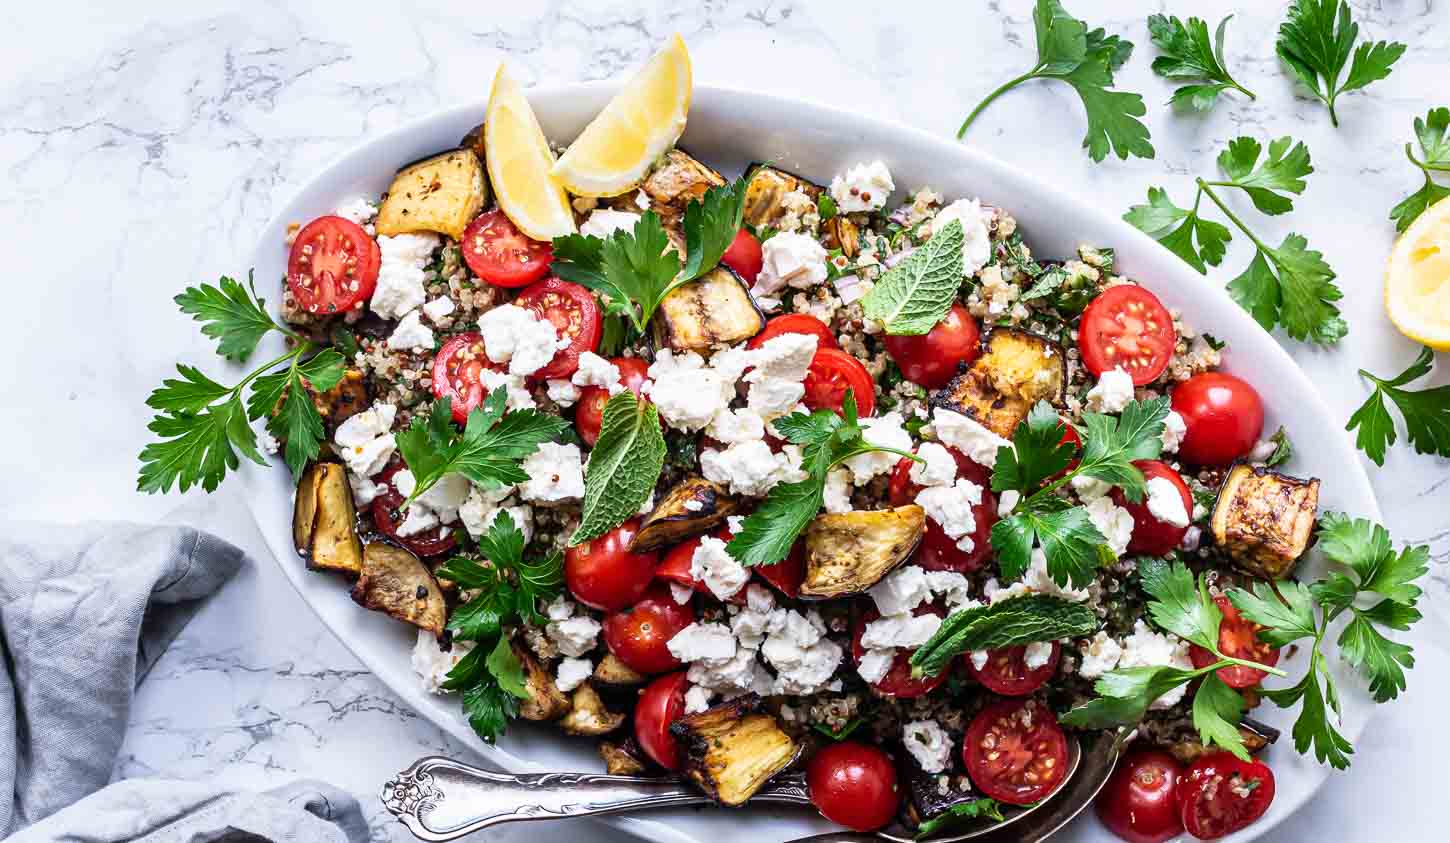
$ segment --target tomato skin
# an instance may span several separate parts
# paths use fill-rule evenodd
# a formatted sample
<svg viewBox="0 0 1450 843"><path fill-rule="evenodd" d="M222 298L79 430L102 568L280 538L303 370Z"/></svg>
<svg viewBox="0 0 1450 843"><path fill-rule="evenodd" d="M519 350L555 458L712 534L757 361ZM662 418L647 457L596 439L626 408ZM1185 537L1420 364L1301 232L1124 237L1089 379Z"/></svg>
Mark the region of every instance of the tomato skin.
<svg viewBox="0 0 1450 843"><path fill-rule="evenodd" d="M1119 762L1094 803L1097 815L1108 829L1127 843L1161 843L1181 833L1183 826L1177 803L1177 793L1182 767L1170 753L1156 749L1140 749L1127 753Z"/></svg>
<svg viewBox="0 0 1450 843"><path fill-rule="evenodd" d="M700 546L704 536L695 536L676 545L669 550L655 571L655 578L690 588L699 593L709 595L714 595L704 582L696 579L691 572L694 553ZM728 543L734 536L725 526L708 535ZM728 602L744 605L747 598L744 588L729 598Z"/></svg>
<svg viewBox="0 0 1450 843"><path fill-rule="evenodd" d="M732 242L722 255L720 262L731 269L750 285L753 286L763 266L763 250L760 241L742 226L737 232Z"/></svg>
<svg viewBox="0 0 1450 843"><path fill-rule="evenodd" d="M1171 407L1184 419L1185 431L1178 453L1188 463L1207 466L1226 466L1250 453L1255 447L1264 427L1264 406L1258 391L1251 385L1239 378L1222 372L1207 372L1191 377L1174 388L1171 397Z"/></svg>
<svg viewBox="0 0 1450 843"><path fill-rule="evenodd" d="M1177 800L1180 818L1186 831L1198 839L1217 839L1247 827L1264 814L1272 802L1275 794L1275 781L1271 769L1261 761L1242 761L1227 752L1217 751L1203 756L1196 760L1180 778L1177 794ZM1245 796L1233 792L1249 782L1255 783Z"/></svg>
<svg viewBox="0 0 1450 843"><path fill-rule="evenodd" d="M1030 804L1049 795L1062 781L1066 772L1068 753L1066 738L1051 710L1034 698L1001 700L977 713L963 739L963 755L969 777L980 792L1001 802L1016 805ZM1027 781L1024 775L1032 772L1036 781Z"/></svg>
<svg viewBox="0 0 1450 843"><path fill-rule="evenodd" d="M540 380L564 378L571 376L578 368L579 356L586 351L593 352L597 350L602 334L602 314L597 299L586 287L551 277L533 284L519 294L514 303L537 314L540 319L551 323L562 338L569 338L570 345L558 351L548 364L534 373L533 378Z"/></svg>
<svg viewBox="0 0 1450 843"><path fill-rule="evenodd" d="M1279 661L1281 650L1258 639L1258 633L1266 627L1244 618L1225 594L1213 597L1223 616L1220 624L1219 649L1226 655L1273 666ZM1240 665L1229 665L1216 670L1218 677L1231 687L1241 689L1257 685L1269 674L1265 671ZM1217 657L1206 649L1195 644L1190 647L1190 658L1195 668L1203 668L1218 661Z"/></svg>
<svg viewBox="0 0 1450 843"><path fill-rule="evenodd" d="M631 605L641 597L652 582L658 557L656 553L632 553L628 549L639 529L640 519L634 517L601 536L567 550L565 554L565 578L568 589L578 601L593 608L605 611L615 611Z"/></svg>
<svg viewBox="0 0 1450 843"><path fill-rule="evenodd" d="M797 597L805 575L806 559L804 539L795 542L786 558L772 565L758 565L752 569L758 576L786 596L792 598Z"/></svg>
<svg viewBox="0 0 1450 843"><path fill-rule="evenodd" d="M1079 346L1085 367L1096 377L1115 368L1122 368L1130 375L1136 387L1154 381L1166 368L1171 359L1177 338L1171 315L1156 296L1144 288L1129 283L1104 289L1085 309L1079 326Z"/></svg>
<svg viewBox="0 0 1450 843"><path fill-rule="evenodd" d="M287 283L299 306L308 313L325 317L363 306L374 292L380 268L380 250L376 242L356 223L340 216L326 215L313 220L299 231L291 247L288 260Z"/></svg>
<svg viewBox="0 0 1450 843"><path fill-rule="evenodd" d="M998 520L996 496L990 491L990 479L988 471L954 448L948 448L957 462L958 476L983 487L982 502L972 508L977 527L971 535L974 545L972 551L963 551L957 545L957 540L951 539L934 519L928 518L922 542L911 561L929 571L952 571L966 574L980 569L991 552L990 535L993 524ZM889 484L889 500L894 507L912 503L923 487L909 479L913 461L902 457L893 470Z"/></svg>
<svg viewBox="0 0 1450 843"><path fill-rule="evenodd" d="M907 380L929 389L938 389L945 386L957 373L961 365L969 365L981 355L980 331L976 321L961 303L955 303L941 321L924 336L889 335L885 337L886 349Z"/></svg>
<svg viewBox="0 0 1450 843"><path fill-rule="evenodd" d="M677 604L666 584L659 583L649 589L631 608L612 613L603 621L603 636L609 651L631 668L645 674L661 673L679 668L682 663L667 649L668 640L695 621L695 614L689 604Z"/></svg>
<svg viewBox="0 0 1450 843"><path fill-rule="evenodd" d="M818 349L804 380L805 391L803 401L811 410L828 409L841 414L845 396L848 389L852 391L856 402L859 417L870 417L875 410L874 381L862 363L849 353L836 348Z"/></svg>
<svg viewBox="0 0 1450 843"><path fill-rule="evenodd" d="M439 350L432 365L432 391L437 398L450 397L453 419L460 424L465 424L470 411L482 403L486 395L481 376L481 369L497 370L501 368L487 357L481 334L473 331L450 337Z"/></svg>
<svg viewBox="0 0 1450 843"><path fill-rule="evenodd" d="M880 681L871 686L876 692L884 696L903 699L917 698L926 695L944 683L951 672L949 666L936 676L916 678L912 676L911 657L917 648L897 649L891 668ZM853 623L851 648L853 660L858 666L866 651L861 643L865 627L881 617L874 603L867 603L857 612ZM941 607L930 604L922 604L914 610L913 615L934 614L944 618L945 612Z"/></svg>
<svg viewBox="0 0 1450 843"><path fill-rule="evenodd" d="M1025 663L1026 644L988 651L988 660L982 668L978 668L969 653L963 657L970 672L987 689L1003 696L1025 696L1031 694L1043 685L1055 674L1060 660L1061 648L1057 642L1053 642L1048 662L1039 668L1029 670Z"/></svg>
<svg viewBox="0 0 1450 843"><path fill-rule="evenodd" d="M688 682L686 672L681 671L657 678L646 687L640 696L633 715L635 737L641 748L647 756L666 770L677 771L681 765L677 740L669 731L670 724L684 715L684 695Z"/></svg>
<svg viewBox="0 0 1450 843"><path fill-rule="evenodd" d="M604 408L611 396L606 387L590 386L580 390L580 396L576 405L574 422L581 439L591 447L595 444L602 426L602 416ZM647 379L648 364L638 358L615 357L609 360L619 368L622 384L638 398L648 401L641 393L642 386Z"/></svg>
<svg viewBox="0 0 1450 843"><path fill-rule="evenodd" d="M807 768L807 783L811 801L824 817L836 823L858 831L871 831L886 826L895 815L899 804L895 767L885 752L876 747L852 741L841 741L825 747L813 756Z"/></svg>
<svg viewBox="0 0 1450 843"><path fill-rule="evenodd" d="M1188 530L1188 526L1178 527L1159 520L1149 510L1146 493L1143 499L1137 502L1128 501L1120 488L1114 488L1109 494L1116 505L1125 509L1131 514L1134 522L1133 532L1127 547L1127 553L1140 555L1159 556L1165 555L1179 546ZM1191 518L1194 506L1191 492L1182 477L1165 463L1155 460L1140 460L1133 463L1144 475L1145 482L1154 478L1168 479L1177 489L1184 504L1184 510Z"/></svg>
<svg viewBox="0 0 1450 843"><path fill-rule="evenodd" d="M755 350L769 340L784 334L792 333L816 336L818 341L817 349L839 349L839 344L836 337L825 323L812 315L800 313L793 313L774 317L767 322L765 328L747 342L747 349Z"/></svg>
<svg viewBox="0 0 1450 843"><path fill-rule="evenodd" d="M547 273L553 258L551 243L531 240L519 231L501 210L495 209L481 214L467 226L459 243L465 261L473 272L484 281L494 286L506 288L524 287L540 279Z"/></svg>
<svg viewBox="0 0 1450 843"><path fill-rule="evenodd" d="M371 513L377 530L421 557L437 556L452 549L456 543L454 528L442 524L430 534L426 533L405 537L398 535L397 531L405 516L399 509L406 499L392 484L392 477L405 467L402 461L395 457L374 480L385 487L374 499L371 505Z"/></svg>

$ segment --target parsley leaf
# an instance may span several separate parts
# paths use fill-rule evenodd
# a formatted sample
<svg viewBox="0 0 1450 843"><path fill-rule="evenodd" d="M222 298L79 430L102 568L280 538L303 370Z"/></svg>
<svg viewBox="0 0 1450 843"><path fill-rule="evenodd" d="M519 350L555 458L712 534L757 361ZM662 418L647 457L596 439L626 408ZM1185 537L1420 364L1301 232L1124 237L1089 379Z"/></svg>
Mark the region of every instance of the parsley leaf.
<svg viewBox="0 0 1450 843"><path fill-rule="evenodd" d="M1430 206L1450 195L1450 187L1441 186L1432 179L1433 172L1450 172L1450 108L1440 107L1429 111L1424 118L1416 118L1414 122L1415 133L1422 152L1423 160L1415 157L1410 143L1405 144L1405 154L1410 161L1422 170L1424 183L1420 190L1403 200L1391 210L1390 216L1396 223L1396 233L1402 233Z"/></svg>
<svg viewBox="0 0 1450 843"><path fill-rule="evenodd" d="M1304 177L1313 172L1309 150L1303 144L1286 135L1270 142L1266 159L1259 163L1262 146L1255 138L1241 136L1231 141L1228 147L1218 156L1218 164L1230 180L1211 184L1241 188L1246 192L1257 209L1266 214L1277 215L1293 209L1293 201L1282 193L1301 194L1305 187Z"/></svg>
<svg viewBox="0 0 1450 843"><path fill-rule="evenodd" d="M520 465L522 460L536 451L540 443L550 441L568 425L562 418L529 409L505 412L506 388L499 387L486 397L483 403L471 411L461 434L452 422L451 398L436 399L427 415L417 414L409 427L396 434L398 450L416 481L416 487L404 506L412 502L449 473L458 473L483 489L496 489L524 482L529 478Z"/></svg>
<svg viewBox="0 0 1450 843"><path fill-rule="evenodd" d="M604 534L634 515L649 498L663 469L666 449L657 411L653 403L637 399L630 390L624 390L609 399L603 411L599 436L590 454L586 474L586 488L581 522L568 541L574 546Z"/></svg>
<svg viewBox="0 0 1450 843"><path fill-rule="evenodd" d="M1143 590L1156 598L1148 604L1149 615L1156 625L1184 639L1210 650L1217 649L1222 614L1213 600L1208 597L1206 582L1195 583L1192 573L1180 562L1169 562L1159 558L1145 558L1139 566Z"/></svg>
<svg viewBox="0 0 1450 843"><path fill-rule="evenodd" d="M148 423L148 429L164 440L147 444L139 455L142 463L137 486L139 492L168 492L174 483L182 493L194 485L200 485L209 493L217 488L227 471L239 467L238 452L260 465L267 465L257 449L255 434L249 424L238 392L233 392L225 401L213 404L198 412L162 413Z"/></svg>
<svg viewBox="0 0 1450 843"><path fill-rule="evenodd" d="M1356 431L1356 446L1378 465L1383 465L1386 449L1397 441L1397 433L1386 403L1387 398L1398 408L1404 419L1407 438L1417 453L1450 456L1450 385L1414 390L1402 388L1407 384L1428 374L1433 366L1433 352L1426 346L1411 365L1394 379L1381 379L1362 369L1358 373L1375 384L1372 395L1351 415L1345 430Z"/></svg>
<svg viewBox="0 0 1450 843"><path fill-rule="evenodd" d="M1218 100L1219 94L1229 89L1236 89L1253 100L1256 96L1234 80L1225 67L1223 44L1227 25L1232 16L1225 17L1218 25L1214 41L1211 45L1206 23L1200 18L1190 17L1185 24L1176 17L1153 14L1147 20L1151 40L1163 53L1152 62L1152 70L1163 78L1178 80L1200 80L1204 83L1179 87L1173 94L1171 103L1198 111L1209 111Z"/></svg>
<svg viewBox="0 0 1450 843"><path fill-rule="evenodd" d="M966 652L1023 645L1031 643L1089 636L1099 628L1097 616L1089 606L1046 595L1033 594L959 610L947 617L934 635L912 654L910 661L915 676L936 676L947 668L953 659Z"/></svg>
<svg viewBox="0 0 1450 843"><path fill-rule="evenodd" d="M1221 263L1232 236L1228 228L1217 222L1201 217L1198 212L1201 195L1196 198L1192 210L1187 210L1177 207L1162 188L1150 187L1148 191L1148 204L1132 206L1123 219L1155 239L1202 274L1206 274L1207 265L1217 266Z"/></svg>
<svg viewBox="0 0 1450 843"><path fill-rule="evenodd" d="M461 695L462 706L472 728L488 743L494 743L505 730L508 721L517 718L519 709L519 698L507 691L496 682L482 682L466 688Z"/></svg>
<svg viewBox="0 0 1450 843"><path fill-rule="evenodd" d="M1116 36L1107 36L1102 29L1088 30L1086 23L1071 16L1057 0L1037 0L1033 14L1038 60L1031 70L999 87L974 108L958 130L957 137L961 140L969 127L986 107L1005 92L1031 79L1053 79L1067 83L1077 92L1083 103L1089 126L1083 142L1091 160L1099 163L1111 151L1124 160L1130 155L1150 159L1154 157L1148 129L1138 118L1147 112L1140 95L1110 89L1114 83L1113 75L1131 55L1133 44Z"/></svg>
<svg viewBox="0 0 1450 843"><path fill-rule="evenodd" d="M341 354L333 349L326 349L304 363L293 357L289 368L258 377L254 383L252 396L248 401L248 415L252 418L267 417L266 430L277 439L286 443L284 457L294 476L300 476L307 463L318 456L325 433L321 419L308 388L320 392L328 391L341 380L346 364Z"/></svg>
<svg viewBox="0 0 1450 843"><path fill-rule="evenodd" d="M1194 693L1191 710L1193 724L1205 747L1216 745L1246 760L1248 756L1238 725L1242 718L1246 705L1242 696L1223 681L1215 671L1205 675Z"/></svg>
<svg viewBox="0 0 1450 843"><path fill-rule="evenodd" d="M934 233L928 242L914 250L900 263L885 272L861 302L865 316L882 324L889 335L924 335L938 324L956 299L964 278L962 251L964 236L961 221L951 220L942 230Z"/></svg>
<svg viewBox="0 0 1450 843"><path fill-rule="evenodd" d="M700 201L690 201L685 210L683 224L687 247L682 280L693 280L714 268L741 228L746 181L743 177L734 183L710 188Z"/></svg>
<svg viewBox="0 0 1450 843"><path fill-rule="evenodd" d="M1294 0L1279 28L1276 50L1295 76L1320 100L1328 107L1332 124L1337 127L1336 99L1340 94L1360 89L1389 75L1394 64L1406 50L1405 45L1393 42L1365 42L1354 48L1359 32L1358 24L1352 20L1350 8L1346 0ZM1340 78L1348 61L1350 68L1342 83Z"/></svg>
<svg viewBox="0 0 1450 843"><path fill-rule="evenodd" d="M1266 467L1276 467L1289 461L1293 456L1293 446L1286 429L1282 426L1267 440L1275 445L1275 448L1265 462Z"/></svg>
<svg viewBox="0 0 1450 843"><path fill-rule="evenodd" d="M1259 248L1246 270L1228 284L1228 293L1268 331L1278 324L1294 339L1325 345L1337 343L1349 330L1335 302L1342 298L1342 293L1333 282L1336 276L1318 251L1310 250L1304 237L1296 233L1289 233L1277 249L1258 244Z"/></svg>
<svg viewBox="0 0 1450 843"><path fill-rule="evenodd" d="M229 277L220 277L218 287L205 284L188 288L173 299L179 308L202 324L202 334L219 341L217 352L229 360L244 362L255 349L261 338L271 330L282 330L265 310L265 300L257 297L251 272L246 286Z"/></svg>
<svg viewBox="0 0 1450 843"><path fill-rule="evenodd" d="M1000 569L1004 580L1013 581L1021 578L1030 565L1033 545L1040 545L1046 559L1048 573L1056 583L1084 589L1094 580L1095 570L1113 559L1105 539L1093 524L1085 508L1044 502L1030 507L1020 508L1009 517L996 522L991 529L991 544L997 552Z"/></svg>
<svg viewBox="0 0 1450 843"><path fill-rule="evenodd" d="M1174 689L1212 669L1188 670L1170 666L1142 666L1111 671L1097 680L1094 686L1097 697L1064 713L1058 720L1064 725L1087 729L1103 729L1135 724L1142 720L1152 702Z"/></svg>
<svg viewBox="0 0 1450 843"><path fill-rule="evenodd" d="M953 803L942 812L922 822L917 830L916 839L921 840L928 838L964 819L986 818L1000 823L1005 819L1001 811L1001 803L987 797L981 797L964 802Z"/></svg>
<svg viewBox="0 0 1450 843"><path fill-rule="evenodd" d="M644 333L651 317L667 293L682 283L680 257L670 246L670 241L658 215L652 209L643 213L632 230L618 230L603 238L574 234L558 237L553 241L554 257L550 270L557 276L601 293L606 312L623 316L638 333Z"/></svg>
<svg viewBox="0 0 1450 843"><path fill-rule="evenodd" d="M1067 468L1076 456L1076 447L1073 443L1064 441L1067 428L1057 411L1047 401L1040 401L1030 411L1024 423L1019 424L1013 433L1013 448L1000 448L991 479L993 492L1013 490L1030 495L1047 479Z"/></svg>
<svg viewBox="0 0 1450 843"><path fill-rule="evenodd" d="M1098 413L1082 414L1084 442L1081 460L1075 473L1095 478L1121 488L1129 501L1142 501L1145 487L1143 475L1132 463L1136 461L1156 459L1161 453L1164 422L1170 410L1167 396L1144 401L1132 400L1117 417Z"/></svg>

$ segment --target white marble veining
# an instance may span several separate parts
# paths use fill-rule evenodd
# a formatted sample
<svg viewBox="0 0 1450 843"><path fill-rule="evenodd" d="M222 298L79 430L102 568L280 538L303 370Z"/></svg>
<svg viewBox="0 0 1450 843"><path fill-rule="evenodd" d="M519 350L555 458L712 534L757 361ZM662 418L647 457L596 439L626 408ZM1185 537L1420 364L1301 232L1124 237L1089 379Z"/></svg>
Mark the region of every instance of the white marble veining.
<svg viewBox="0 0 1450 843"><path fill-rule="evenodd" d="M135 453L146 436L143 397L181 359L211 365L210 346L164 300L188 283L247 271L238 263L271 213L308 175L362 138L444 105L482 99L497 62L506 60L524 84L611 78L639 64L671 31L690 44L697 80L809 98L949 134L979 97L1033 62L1029 0L923 3L651 0L647 2L275 3L189 2L10 4L0 28L0 146L3 301L15 318L2 331L11 363L0 371L0 441L6 444L0 510L15 517L158 519L180 501L134 494ZM1337 131L1321 106L1300 95L1272 52L1281 3L1073 1L1070 11L1135 41L1139 51L1120 75L1120 86L1145 94L1158 159L1092 164L1077 149L1084 123L1074 95L1060 84L1032 83L998 100L975 125L969 141L1121 213L1156 183L1186 200L1193 175L1213 173L1214 157L1229 137L1292 134L1308 143L1317 169L1295 215L1254 221L1268 240L1299 230L1337 269L1351 333L1334 352L1289 345L1341 419L1367 394L1355 371L1397 372L1417 351L1390 328L1379 306L1381 266L1394 232L1385 214L1420 181L1401 153L1414 117L1449 100L1450 13L1444 0L1353 0L1357 18L1370 37L1403 40L1411 47L1389 79L1341 100ZM327 779L362 795L380 840L405 838L370 796L385 777L422 754L462 749L400 704L319 625L266 560L237 579L192 624L143 686L119 773L222 777L257 786L303 775ZM1371 477L1395 538L1431 544L1434 563L1431 609L1416 636L1418 662L1407 698L1385 708L1361 742L1354 769L1267 839L1428 839L1415 821L1441 785L1436 764L1450 749L1445 729L1426 729L1450 683L1450 463L1398 447ZM1216 20L1233 10L1227 46L1233 73L1260 98L1231 98L1208 116L1174 115L1164 104L1173 86L1151 75L1145 16L1161 10ZM1239 236L1215 281L1231 278L1252 256ZM607 834L600 826L529 830L538 839ZM250 527L239 517L225 534L246 543Z"/></svg>

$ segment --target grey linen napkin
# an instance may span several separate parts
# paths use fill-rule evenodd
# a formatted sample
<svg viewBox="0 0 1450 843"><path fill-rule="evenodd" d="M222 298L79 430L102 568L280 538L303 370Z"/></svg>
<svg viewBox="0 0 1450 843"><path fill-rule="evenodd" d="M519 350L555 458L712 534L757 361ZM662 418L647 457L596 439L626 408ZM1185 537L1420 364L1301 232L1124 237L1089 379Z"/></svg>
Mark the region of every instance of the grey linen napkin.
<svg viewBox="0 0 1450 843"><path fill-rule="evenodd" d="M5 523L0 530L0 710L0 795L0 838L29 826L15 840L146 841L249 839L362 841L368 834L355 799L325 785L303 782L264 794L235 794L194 782L126 781L107 787L125 732L135 687L206 597L235 573L245 558L240 548L194 528L107 523L73 525Z"/></svg>

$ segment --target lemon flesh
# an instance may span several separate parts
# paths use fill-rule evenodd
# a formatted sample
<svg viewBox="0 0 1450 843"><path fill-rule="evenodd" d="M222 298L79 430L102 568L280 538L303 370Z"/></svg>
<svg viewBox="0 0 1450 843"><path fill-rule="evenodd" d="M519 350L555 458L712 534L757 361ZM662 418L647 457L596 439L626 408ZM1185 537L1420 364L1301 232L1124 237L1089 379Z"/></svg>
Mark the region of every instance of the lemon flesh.
<svg viewBox="0 0 1450 843"><path fill-rule="evenodd" d="M1389 259L1386 276L1385 305L1388 316L1398 329L1408 337L1438 350L1450 350L1450 199L1443 199L1425 211L1397 241Z"/></svg>
<svg viewBox="0 0 1450 843"><path fill-rule="evenodd" d="M500 66L494 80L486 112L484 135L487 170L499 207L522 233L535 240L546 240L576 232L576 228L568 196L557 180L549 174L556 161L537 119L520 86Z"/></svg>

